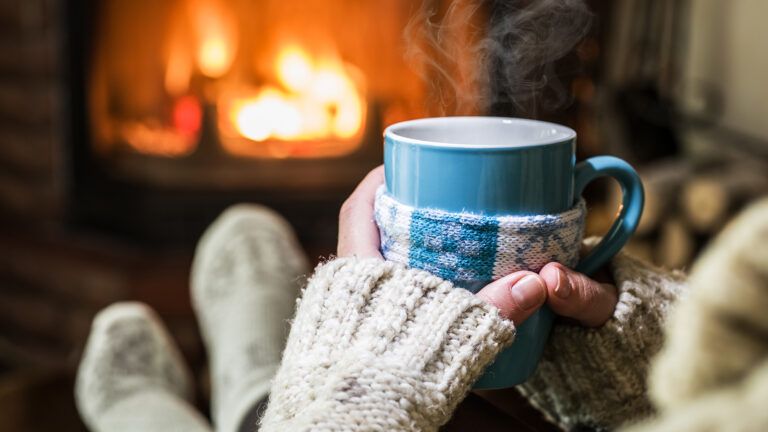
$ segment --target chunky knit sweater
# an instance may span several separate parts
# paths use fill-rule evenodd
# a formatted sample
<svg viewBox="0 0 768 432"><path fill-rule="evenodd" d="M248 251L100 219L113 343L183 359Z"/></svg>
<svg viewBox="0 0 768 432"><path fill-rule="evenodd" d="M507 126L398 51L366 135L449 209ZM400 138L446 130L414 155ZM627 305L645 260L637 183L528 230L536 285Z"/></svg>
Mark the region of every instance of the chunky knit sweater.
<svg viewBox="0 0 768 432"><path fill-rule="evenodd" d="M536 374L520 388L532 403L566 430L579 426L608 430L643 421L632 429L637 432L695 430L763 431L768 427L768 411L764 409L768 391L768 265L768 199L734 222L695 267L688 286L680 273L667 272L620 253L610 265L620 296L614 315L603 327L591 329L563 324L556 326ZM432 431L444 424L493 356L514 338L514 325L468 292L423 271L380 260L345 258L322 264L311 279L300 302L262 424L261 431ZM656 360L651 361L666 339L666 345ZM650 390L646 385L652 363ZM663 325L670 314L671 325Z"/></svg>
<svg viewBox="0 0 768 432"><path fill-rule="evenodd" d="M468 292L426 272L375 259L343 258L319 266L301 298L279 371L275 379L261 430L272 431L346 430L431 431L448 421L454 409L498 351L513 341L515 331L513 323L500 317L497 310ZM669 303L681 291L678 277L657 271L627 256L617 257L615 274L621 294L616 316L603 328L590 330L567 326L556 331L537 375L524 388L527 395L552 419L566 426L581 423L610 425L651 412L645 395L644 377L650 356L660 347L661 325ZM589 377L595 377L610 394L588 394L595 388ZM581 378L569 378L575 365ZM565 400L556 396L561 393L570 395Z"/></svg>
<svg viewBox="0 0 768 432"><path fill-rule="evenodd" d="M465 291L426 272L379 260L337 259L317 269L300 302L279 370L273 385L268 409L262 421L261 431L295 431L326 430L375 431L434 430L449 419L454 409L486 366L502 348L512 341L515 331L512 323L500 317L497 310Z"/></svg>

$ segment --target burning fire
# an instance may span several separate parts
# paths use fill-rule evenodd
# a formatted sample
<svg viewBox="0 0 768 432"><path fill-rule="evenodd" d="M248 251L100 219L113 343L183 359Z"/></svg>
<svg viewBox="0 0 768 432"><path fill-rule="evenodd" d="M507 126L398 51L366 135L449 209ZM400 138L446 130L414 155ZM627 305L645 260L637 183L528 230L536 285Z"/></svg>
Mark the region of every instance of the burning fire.
<svg viewBox="0 0 768 432"><path fill-rule="evenodd" d="M323 157L348 153L360 144L366 116L365 84L361 71L336 56L333 42L319 44L317 39L308 40L307 45L296 43L291 31L276 39L282 41L273 47L274 39L249 40L248 28L239 27L235 4L226 0L180 0L169 18L162 50L164 73L162 82L165 94L145 105L154 108L131 111L116 129L122 141L140 153L171 157L191 155L204 135L218 137L218 141L229 153L240 156L271 157ZM204 127L218 128L211 134L203 134Z"/></svg>
<svg viewBox="0 0 768 432"><path fill-rule="evenodd" d="M198 38L197 57L198 67L203 75L212 78L218 78L227 73L235 57L236 47L236 23L229 10L217 0L198 0L192 2L192 13Z"/></svg>
<svg viewBox="0 0 768 432"><path fill-rule="evenodd" d="M315 60L298 47L292 46L284 49L279 53L275 66L275 75L280 85L267 85L260 89L255 96L237 100L231 104L228 112L229 120L240 135L252 141L281 140L309 141L327 139L349 139L357 136L363 128L365 109L359 78L353 68L340 62L327 59Z"/></svg>

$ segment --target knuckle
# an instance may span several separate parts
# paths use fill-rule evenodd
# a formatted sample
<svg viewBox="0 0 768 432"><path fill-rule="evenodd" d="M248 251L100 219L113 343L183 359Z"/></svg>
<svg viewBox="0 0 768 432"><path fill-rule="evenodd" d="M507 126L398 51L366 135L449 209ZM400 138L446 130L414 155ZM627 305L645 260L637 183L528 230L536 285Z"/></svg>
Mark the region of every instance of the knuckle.
<svg viewBox="0 0 768 432"><path fill-rule="evenodd" d="M592 286L592 281L586 276L579 273L574 273L569 279L572 288L577 294L578 301L574 302L574 312L579 313L588 310L590 305L593 301L597 293L595 291Z"/></svg>
<svg viewBox="0 0 768 432"><path fill-rule="evenodd" d="M572 287L580 294L584 297L589 296L591 293L590 281L587 277L577 272L573 277L571 281Z"/></svg>

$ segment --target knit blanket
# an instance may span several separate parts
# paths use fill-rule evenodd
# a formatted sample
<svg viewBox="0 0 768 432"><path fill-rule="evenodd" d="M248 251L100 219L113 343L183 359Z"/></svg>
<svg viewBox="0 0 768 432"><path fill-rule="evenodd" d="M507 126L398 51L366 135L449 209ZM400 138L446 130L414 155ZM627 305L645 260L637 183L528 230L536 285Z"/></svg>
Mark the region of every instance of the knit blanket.
<svg viewBox="0 0 768 432"><path fill-rule="evenodd" d="M377 191L375 203L375 219L380 231L382 253L385 259L421 269L462 286L473 286L479 281L491 281L520 270L537 271L553 260L569 266L577 264L586 211L586 205L583 198L570 210L557 214L492 216L467 212L456 213L433 209L416 208L402 204L388 194L383 186Z"/></svg>

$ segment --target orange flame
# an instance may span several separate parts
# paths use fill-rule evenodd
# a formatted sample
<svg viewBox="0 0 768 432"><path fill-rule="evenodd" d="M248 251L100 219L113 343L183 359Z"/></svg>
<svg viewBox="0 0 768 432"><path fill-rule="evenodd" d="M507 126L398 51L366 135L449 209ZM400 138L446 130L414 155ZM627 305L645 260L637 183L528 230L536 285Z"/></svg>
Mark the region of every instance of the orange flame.
<svg viewBox="0 0 768 432"><path fill-rule="evenodd" d="M169 94L175 96L186 93L189 87L193 71L193 63L191 50L186 40L185 34L176 27L172 30L168 50L164 80L164 85Z"/></svg>
<svg viewBox="0 0 768 432"><path fill-rule="evenodd" d="M351 139L361 132L364 122L365 110L360 81L348 67L337 61L327 60L316 62L298 47L290 46L280 51L275 66L277 78L282 87L267 86L257 93L256 97L241 99L232 104L229 113L229 120L240 135L252 141L285 140Z"/></svg>
<svg viewBox="0 0 768 432"><path fill-rule="evenodd" d="M198 38L196 57L197 63L201 73L210 78L218 78L227 73L234 59L236 50L236 23L230 11L218 0L198 0L191 3L191 11Z"/></svg>

